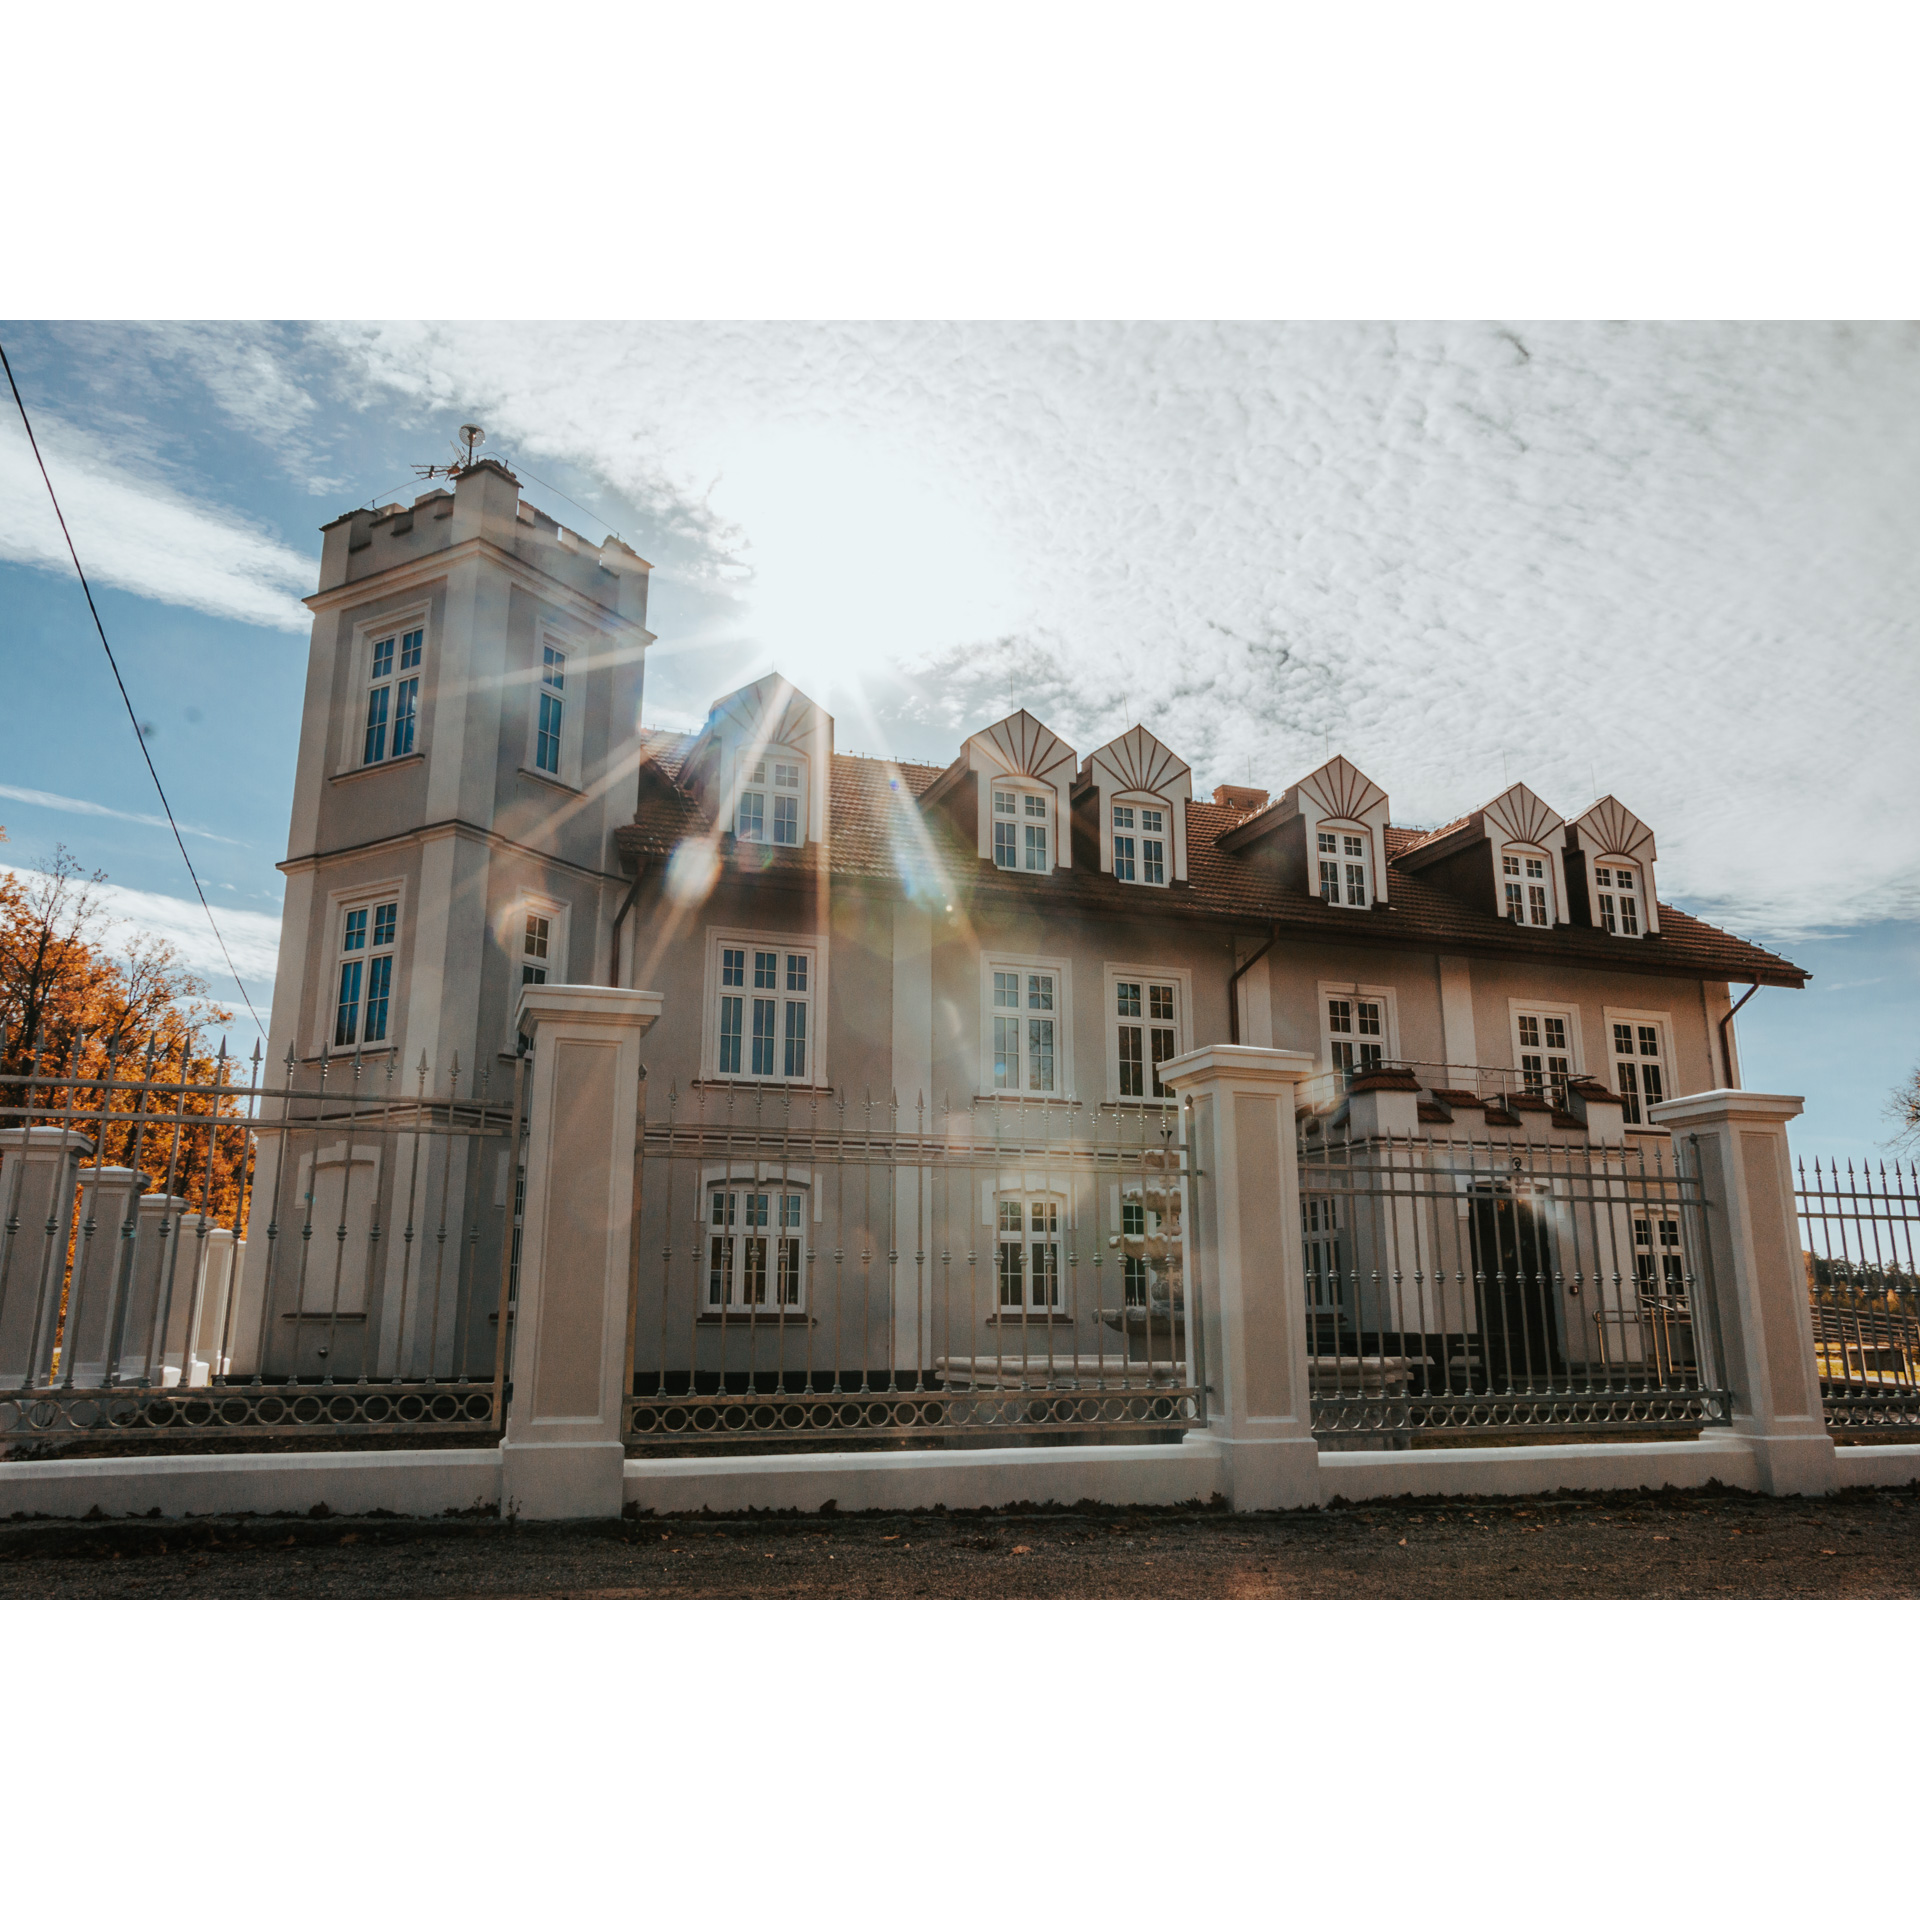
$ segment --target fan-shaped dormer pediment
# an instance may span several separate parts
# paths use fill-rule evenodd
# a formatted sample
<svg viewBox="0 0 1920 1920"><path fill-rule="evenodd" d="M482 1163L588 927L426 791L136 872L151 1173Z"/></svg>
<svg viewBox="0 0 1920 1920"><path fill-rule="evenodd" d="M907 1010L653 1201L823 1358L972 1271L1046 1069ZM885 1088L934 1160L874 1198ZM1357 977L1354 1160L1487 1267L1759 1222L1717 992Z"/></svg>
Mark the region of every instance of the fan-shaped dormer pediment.
<svg viewBox="0 0 1920 1920"><path fill-rule="evenodd" d="M1557 812L1522 783L1516 783L1482 809L1491 835L1511 843L1547 847L1560 835L1566 823Z"/></svg>
<svg viewBox="0 0 1920 1920"><path fill-rule="evenodd" d="M1072 749L1036 717L1022 709L969 738L962 751L990 762L998 772L1055 785L1064 766L1070 776L1075 757Z"/></svg>
<svg viewBox="0 0 1920 1920"><path fill-rule="evenodd" d="M964 833L966 808L973 808L978 856L1012 872L1049 871L1071 865L1069 817L1076 758L1071 746L1023 708L965 739L953 764L921 795L920 806L953 808ZM1010 837L1015 847L1011 860L1003 839ZM1046 849L1036 869L1034 847ZM996 838L996 807L1003 813Z"/></svg>
<svg viewBox="0 0 1920 1920"><path fill-rule="evenodd" d="M1323 819L1365 822L1376 808L1384 814L1388 798L1387 793L1343 756L1336 756L1297 783L1297 792L1316 805Z"/></svg>
<svg viewBox="0 0 1920 1920"><path fill-rule="evenodd" d="M1074 786L1084 806L1090 795L1097 825L1099 869L1127 880L1182 884L1187 881L1186 805L1194 793L1190 766L1142 726L1137 726L1091 753ZM1116 869L1116 805L1121 807L1122 860ZM1149 837L1156 850L1150 858L1146 850Z"/></svg>
<svg viewBox="0 0 1920 1920"><path fill-rule="evenodd" d="M830 782L834 726L832 715L776 671L716 699L687 760L688 775L722 826L779 844L825 843L830 831Z"/></svg>
<svg viewBox="0 0 1920 1920"><path fill-rule="evenodd" d="M1584 910L1579 917L1604 932L1659 934L1659 914L1654 869L1658 849L1652 830L1613 796L1608 794L1567 826L1565 838L1573 892ZM1618 898L1627 892L1638 896L1633 908L1622 908ZM1607 893L1616 896L1610 911L1603 898Z"/></svg>

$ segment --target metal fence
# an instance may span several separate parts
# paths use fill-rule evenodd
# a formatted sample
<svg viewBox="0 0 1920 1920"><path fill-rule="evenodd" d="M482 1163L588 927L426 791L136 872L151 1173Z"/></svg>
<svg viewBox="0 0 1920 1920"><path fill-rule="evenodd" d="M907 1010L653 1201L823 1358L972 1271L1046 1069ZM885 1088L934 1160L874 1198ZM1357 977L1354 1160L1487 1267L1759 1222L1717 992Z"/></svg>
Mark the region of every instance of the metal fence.
<svg viewBox="0 0 1920 1920"><path fill-rule="evenodd" d="M1920 1427L1920 1283L1916 1279L1916 1239L1920 1237L1920 1170L1909 1162L1857 1167L1814 1160L1810 1175L1804 1160L1796 1166L1796 1194L1806 1263L1817 1368L1828 1427L1846 1429Z"/></svg>
<svg viewBox="0 0 1920 1920"><path fill-rule="evenodd" d="M506 1212L515 1188L523 1067L511 1069L505 1106L492 1099L487 1077L404 1069L394 1056L287 1060L279 1086L262 1086L259 1049L239 1073L224 1049L210 1058L189 1048L127 1062L81 1043L56 1064L34 1057L26 1074L0 1077L0 1441L263 1430L316 1434L493 1431L502 1415L513 1238Z"/></svg>
<svg viewBox="0 0 1920 1920"><path fill-rule="evenodd" d="M1011 1441L1127 1430L1175 1434L1203 1422L1204 1366L1194 1276L1183 1257L1187 1163L1172 1105L1106 1108L1000 1099L928 1102L708 1084L655 1097L642 1145L641 1231L625 1431L632 1446L809 1435L837 1445L850 1436Z"/></svg>
<svg viewBox="0 0 1920 1920"><path fill-rule="evenodd" d="M1308 1146L1299 1161L1312 1405L1317 1434L1413 1436L1429 1430L1518 1429L1610 1433L1633 1429L1699 1429L1731 1418L1705 1260L1699 1168L1665 1147L1581 1147L1412 1138Z"/></svg>

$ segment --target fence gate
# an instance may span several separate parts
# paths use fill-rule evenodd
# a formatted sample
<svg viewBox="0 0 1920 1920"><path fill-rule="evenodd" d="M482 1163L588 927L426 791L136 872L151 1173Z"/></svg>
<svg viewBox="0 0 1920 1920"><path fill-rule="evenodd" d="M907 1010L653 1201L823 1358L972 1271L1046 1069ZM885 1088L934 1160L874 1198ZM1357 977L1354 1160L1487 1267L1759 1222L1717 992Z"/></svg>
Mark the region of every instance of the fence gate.
<svg viewBox="0 0 1920 1920"><path fill-rule="evenodd" d="M0 1442L260 1430L308 1434L491 1433L502 1419L513 1239L508 1212L515 1196L524 1066L510 1068L504 1089L464 1080L457 1059L446 1075L352 1055L286 1065L280 1087L261 1086L258 1048L242 1087L227 1056L147 1055L135 1065L82 1041L58 1064L34 1057L26 1074L0 1078Z"/></svg>
<svg viewBox="0 0 1920 1920"><path fill-rule="evenodd" d="M1563 1432L1701 1428L1731 1419L1706 1262L1699 1169L1659 1148L1527 1145L1408 1137L1313 1145L1302 1151L1300 1170L1312 1412L1316 1433L1411 1435L1434 1429L1547 1429Z"/></svg>
<svg viewBox="0 0 1920 1920"><path fill-rule="evenodd" d="M1916 1281L1916 1240L1920 1238L1920 1172L1909 1162L1845 1168L1815 1159L1810 1176L1803 1160L1797 1166L1795 1183L1811 1306L1817 1368L1828 1427L1869 1430L1920 1427L1920 1285Z"/></svg>
<svg viewBox="0 0 1920 1920"><path fill-rule="evenodd" d="M656 1095L643 1139L639 1245L625 1434L635 1447L793 1435L839 1445L851 1435L1013 1442L1125 1430L1174 1436L1202 1422L1203 1373L1192 1275L1182 1257L1187 1167L1171 1102L1104 1110L1044 1101L887 1099L718 1085Z"/></svg>

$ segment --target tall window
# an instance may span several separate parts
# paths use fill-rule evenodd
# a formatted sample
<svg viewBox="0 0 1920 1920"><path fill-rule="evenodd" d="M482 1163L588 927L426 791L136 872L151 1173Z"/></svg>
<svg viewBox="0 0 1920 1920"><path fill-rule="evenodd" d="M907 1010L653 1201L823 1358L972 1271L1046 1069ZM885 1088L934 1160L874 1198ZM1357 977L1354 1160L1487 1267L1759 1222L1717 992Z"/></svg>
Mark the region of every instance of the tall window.
<svg viewBox="0 0 1920 1920"><path fill-rule="evenodd" d="M803 803L803 771L798 761L765 755L754 761L742 786L735 819L738 839L790 846L801 845L804 833Z"/></svg>
<svg viewBox="0 0 1920 1920"><path fill-rule="evenodd" d="M525 915L521 985L544 984L548 976L547 964L551 939L551 922L547 916L534 912Z"/></svg>
<svg viewBox="0 0 1920 1920"><path fill-rule="evenodd" d="M1165 811L1161 809L1128 804L1113 807L1114 874L1122 882L1159 886L1166 885Z"/></svg>
<svg viewBox="0 0 1920 1920"><path fill-rule="evenodd" d="M539 700L536 767L543 772L559 778L561 770L561 741L563 721L566 655L549 643L543 646L542 680Z"/></svg>
<svg viewBox="0 0 1920 1920"><path fill-rule="evenodd" d="M1661 1027L1656 1023L1629 1019L1610 1022L1617 1088L1626 1103L1625 1123L1636 1127L1648 1123L1645 1112L1666 1097Z"/></svg>
<svg viewBox="0 0 1920 1920"><path fill-rule="evenodd" d="M1059 1090L1058 1033L1058 975L1051 970L995 969L992 975L993 1089L1013 1093L1053 1093Z"/></svg>
<svg viewBox="0 0 1920 1920"><path fill-rule="evenodd" d="M1050 1313L1060 1305L1060 1229L1061 1203L1055 1197L1005 1197L998 1202L998 1301L1001 1311Z"/></svg>
<svg viewBox="0 0 1920 1920"><path fill-rule="evenodd" d="M1044 873L1051 870L1051 804L1048 794L998 786L993 790L992 849L994 864L1002 869Z"/></svg>
<svg viewBox="0 0 1920 1920"><path fill-rule="evenodd" d="M1632 1221L1636 1274L1640 1296L1651 1305L1685 1299L1686 1290L1680 1219L1675 1215L1663 1213L1636 1214Z"/></svg>
<svg viewBox="0 0 1920 1920"><path fill-rule="evenodd" d="M815 959L811 951L724 943L719 950L720 979L716 1029L715 1073L724 1077L802 1081L810 1078Z"/></svg>
<svg viewBox="0 0 1920 1920"><path fill-rule="evenodd" d="M1569 1041L1569 1018L1563 1014L1522 1011L1515 1013L1518 1062L1526 1090L1549 1095L1557 1103L1563 1103L1567 1085L1572 1075L1572 1053Z"/></svg>
<svg viewBox="0 0 1920 1920"><path fill-rule="evenodd" d="M424 630L416 628L375 640L370 654L370 676L363 747L363 764L372 765L414 752Z"/></svg>
<svg viewBox="0 0 1920 1920"><path fill-rule="evenodd" d="M1326 999L1326 1029L1329 1057L1334 1068L1347 1075L1372 1070L1383 1064L1385 1025L1383 1000L1359 995L1333 995Z"/></svg>
<svg viewBox="0 0 1920 1920"><path fill-rule="evenodd" d="M1312 1315L1337 1321L1344 1304L1338 1256L1338 1219L1333 1195L1302 1195L1301 1202L1307 1307ZM1317 1320L1314 1326L1317 1351L1320 1328Z"/></svg>
<svg viewBox="0 0 1920 1920"><path fill-rule="evenodd" d="M717 1187L709 1191L706 1311L737 1310L748 1313L799 1308L803 1303L805 1197L804 1192Z"/></svg>
<svg viewBox="0 0 1920 1920"><path fill-rule="evenodd" d="M1352 908L1365 908L1369 902L1369 877L1368 838L1366 834L1340 830L1319 830L1317 841L1320 896L1328 904Z"/></svg>
<svg viewBox="0 0 1920 1920"><path fill-rule="evenodd" d="M1176 984L1143 979L1114 981L1117 1054L1117 1094L1124 1099L1169 1097L1161 1082L1159 1069L1178 1052Z"/></svg>
<svg viewBox="0 0 1920 1920"><path fill-rule="evenodd" d="M1514 924L1545 928L1552 924L1550 881L1545 857L1521 851L1502 854L1504 914Z"/></svg>
<svg viewBox="0 0 1920 1920"><path fill-rule="evenodd" d="M1638 937L1641 929L1637 873L1634 867L1615 864L1595 866L1595 895L1601 927L1607 932L1625 937Z"/></svg>
<svg viewBox="0 0 1920 1920"><path fill-rule="evenodd" d="M1124 1251L1125 1240L1142 1238L1146 1232L1146 1209L1143 1199L1124 1199L1121 1204L1121 1230L1123 1238L1123 1279L1125 1304L1146 1306L1150 1296L1150 1270L1148 1261L1142 1255Z"/></svg>
<svg viewBox="0 0 1920 1920"><path fill-rule="evenodd" d="M350 908L343 918L333 1043L334 1047L384 1044L388 1035L393 954L397 939L397 902Z"/></svg>

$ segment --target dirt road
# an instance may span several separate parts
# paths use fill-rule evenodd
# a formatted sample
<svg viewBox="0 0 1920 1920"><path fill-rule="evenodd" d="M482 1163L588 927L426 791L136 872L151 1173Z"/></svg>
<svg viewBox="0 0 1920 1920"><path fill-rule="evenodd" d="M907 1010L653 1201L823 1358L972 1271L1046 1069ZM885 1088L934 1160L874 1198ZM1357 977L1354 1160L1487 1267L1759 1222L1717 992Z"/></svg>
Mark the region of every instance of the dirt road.
<svg viewBox="0 0 1920 1920"><path fill-rule="evenodd" d="M1211 1511L1089 1510L1018 1515L784 1516L538 1526L469 1521L262 1519L221 1522L0 1522L0 1597L235 1598L677 1597L682 1598L1548 1598L1911 1597L1920 1593L1920 1494L1856 1491L1815 1503L1716 1493L1385 1503L1262 1520Z"/></svg>

